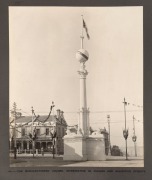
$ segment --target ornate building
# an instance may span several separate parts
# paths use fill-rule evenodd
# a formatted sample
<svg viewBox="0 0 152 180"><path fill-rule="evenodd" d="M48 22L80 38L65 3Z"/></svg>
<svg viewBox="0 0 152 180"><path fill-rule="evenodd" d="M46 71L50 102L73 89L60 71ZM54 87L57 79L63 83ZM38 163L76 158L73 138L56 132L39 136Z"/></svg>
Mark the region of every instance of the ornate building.
<svg viewBox="0 0 152 180"><path fill-rule="evenodd" d="M57 154L63 154L64 152L63 137L65 134L67 126L67 124L64 118L64 112L60 110L57 110L57 115L53 115L49 114L48 116L33 116L35 117L29 116L22 116L20 113L16 114L16 126L15 128L13 120L11 117L10 128L10 149L13 150L14 148L14 144L15 140L16 142L17 153L32 153L34 147L35 152L40 153L41 153L43 148L44 153L45 152L52 153L53 151L53 146L54 148L54 153Z"/></svg>

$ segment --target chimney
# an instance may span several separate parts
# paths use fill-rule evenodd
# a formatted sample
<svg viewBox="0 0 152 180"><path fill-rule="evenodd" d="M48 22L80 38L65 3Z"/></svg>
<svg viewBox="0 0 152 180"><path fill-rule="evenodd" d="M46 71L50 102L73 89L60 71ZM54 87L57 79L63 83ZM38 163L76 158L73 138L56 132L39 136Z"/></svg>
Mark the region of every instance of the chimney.
<svg viewBox="0 0 152 180"><path fill-rule="evenodd" d="M57 118L59 118L61 113L60 109L57 109Z"/></svg>
<svg viewBox="0 0 152 180"><path fill-rule="evenodd" d="M18 118L22 116L22 113L21 112L17 112L17 116Z"/></svg>
<svg viewBox="0 0 152 180"><path fill-rule="evenodd" d="M64 112L62 111L61 110L60 115L63 119L64 115L63 116Z"/></svg>

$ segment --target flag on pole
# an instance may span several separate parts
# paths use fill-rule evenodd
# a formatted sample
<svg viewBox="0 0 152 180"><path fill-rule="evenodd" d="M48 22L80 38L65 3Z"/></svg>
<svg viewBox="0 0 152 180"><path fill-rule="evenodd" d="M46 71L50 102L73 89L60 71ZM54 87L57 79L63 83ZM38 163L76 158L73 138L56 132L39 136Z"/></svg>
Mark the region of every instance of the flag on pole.
<svg viewBox="0 0 152 180"><path fill-rule="evenodd" d="M90 39L89 32L88 34L88 29L84 20L83 18L83 28L85 29L86 33L88 39Z"/></svg>

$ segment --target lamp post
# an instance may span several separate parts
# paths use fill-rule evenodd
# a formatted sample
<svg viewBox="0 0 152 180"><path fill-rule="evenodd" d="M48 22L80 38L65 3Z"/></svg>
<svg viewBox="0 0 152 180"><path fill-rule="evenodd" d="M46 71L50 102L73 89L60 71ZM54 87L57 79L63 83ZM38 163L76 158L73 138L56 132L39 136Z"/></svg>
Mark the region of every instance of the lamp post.
<svg viewBox="0 0 152 180"><path fill-rule="evenodd" d="M107 115L108 124L109 134L109 152L108 150L110 156L111 154L111 147L110 134L110 115Z"/></svg>
<svg viewBox="0 0 152 180"><path fill-rule="evenodd" d="M127 153L127 140L128 136L129 132L128 134L128 129L126 129L126 108L127 102L125 101L125 97L124 99L124 103L123 101L124 105L124 109L125 123L125 129L123 131L123 135L125 139L126 145L126 160L128 160Z"/></svg>
<svg viewBox="0 0 152 180"><path fill-rule="evenodd" d="M136 144L137 137L135 133L135 122L134 121L135 119L133 115L133 134L132 139L134 143L135 155L135 157L137 157L137 153Z"/></svg>

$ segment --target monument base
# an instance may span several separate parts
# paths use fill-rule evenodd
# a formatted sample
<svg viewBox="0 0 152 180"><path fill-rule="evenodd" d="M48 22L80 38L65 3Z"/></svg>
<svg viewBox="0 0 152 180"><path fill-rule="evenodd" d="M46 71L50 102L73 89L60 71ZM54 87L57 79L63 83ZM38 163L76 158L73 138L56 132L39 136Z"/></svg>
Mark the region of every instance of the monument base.
<svg viewBox="0 0 152 180"><path fill-rule="evenodd" d="M87 139L87 160L94 161L101 161L106 160L105 147L105 143L104 138L102 134L97 134L99 135L90 135Z"/></svg>
<svg viewBox="0 0 152 180"><path fill-rule="evenodd" d="M70 135L66 135L64 138L64 153L63 160L67 160L71 161L69 160L76 161L85 161L87 160L86 147L86 140L83 136L79 135L72 136Z"/></svg>
<svg viewBox="0 0 152 180"><path fill-rule="evenodd" d="M97 161L106 160L105 149L105 143L104 138L102 134L95 135L91 135L88 137L83 137L82 135L78 135L74 134L76 135L66 135L64 138L64 153L63 160L74 161L87 161L85 160L93 161Z"/></svg>

